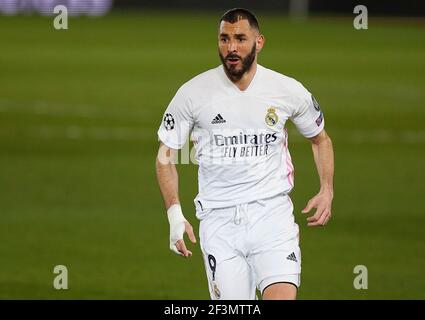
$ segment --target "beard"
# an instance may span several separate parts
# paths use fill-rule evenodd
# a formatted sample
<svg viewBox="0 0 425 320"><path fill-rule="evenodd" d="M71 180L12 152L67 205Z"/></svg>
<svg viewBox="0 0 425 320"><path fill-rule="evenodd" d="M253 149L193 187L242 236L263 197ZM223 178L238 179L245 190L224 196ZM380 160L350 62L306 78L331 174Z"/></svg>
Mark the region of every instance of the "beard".
<svg viewBox="0 0 425 320"><path fill-rule="evenodd" d="M225 57L219 52L220 59L228 76L230 77L232 81L239 81L245 73L249 71L255 59L256 55L256 44L254 44L252 49L250 53L244 58L232 53L229 54ZM233 59L231 58L236 58L240 60L242 63L241 69L237 70L237 65L230 65L230 66L226 63L228 59Z"/></svg>

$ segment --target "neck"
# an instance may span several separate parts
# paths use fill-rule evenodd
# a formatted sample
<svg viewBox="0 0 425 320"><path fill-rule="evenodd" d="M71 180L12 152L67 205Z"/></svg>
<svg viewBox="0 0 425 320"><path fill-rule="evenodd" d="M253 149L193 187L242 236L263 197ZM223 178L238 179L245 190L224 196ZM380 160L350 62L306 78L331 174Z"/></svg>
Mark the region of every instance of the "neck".
<svg viewBox="0 0 425 320"><path fill-rule="evenodd" d="M252 64L251 68L242 76L242 78L236 81L235 81L228 75L227 75L232 82L242 91L245 91L249 86L256 73L257 69L257 61L255 60Z"/></svg>

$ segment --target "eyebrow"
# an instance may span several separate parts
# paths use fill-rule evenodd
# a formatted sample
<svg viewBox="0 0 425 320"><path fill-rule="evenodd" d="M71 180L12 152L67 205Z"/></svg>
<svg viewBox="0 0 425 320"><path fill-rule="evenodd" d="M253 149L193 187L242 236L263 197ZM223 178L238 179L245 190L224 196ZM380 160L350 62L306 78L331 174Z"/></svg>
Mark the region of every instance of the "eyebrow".
<svg viewBox="0 0 425 320"><path fill-rule="evenodd" d="M243 33L238 33L240 34L236 34L234 35L236 38L247 37L247 35ZM220 37L227 37L227 38L230 36L226 33L222 33L221 32Z"/></svg>

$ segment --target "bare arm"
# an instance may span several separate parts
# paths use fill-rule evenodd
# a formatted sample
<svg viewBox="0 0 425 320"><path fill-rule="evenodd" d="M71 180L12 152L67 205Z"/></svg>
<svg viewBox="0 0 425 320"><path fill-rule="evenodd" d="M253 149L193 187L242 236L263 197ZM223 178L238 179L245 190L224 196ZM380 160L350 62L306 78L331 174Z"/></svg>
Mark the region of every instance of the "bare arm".
<svg viewBox="0 0 425 320"><path fill-rule="evenodd" d="M187 249L183 237L185 231L188 235L190 240L194 243L196 243L196 239L193 232L193 229L189 222L185 219L181 210L178 192L178 174L175 165L172 160L177 154L176 150L171 149L161 143L156 161L156 173L158 182L163 198L165 206L167 210L167 215L170 225L170 249L179 254L185 257L191 256L192 252Z"/></svg>
<svg viewBox="0 0 425 320"><path fill-rule="evenodd" d="M165 206L167 210L174 204L180 204L178 193L178 175L175 164L169 160L174 159L177 152L173 149L169 148L162 143L161 142L156 162L156 173L157 179L163 198Z"/></svg>
<svg viewBox="0 0 425 320"><path fill-rule="evenodd" d="M316 136L309 139L311 141L313 154L320 180L320 190L318 194L309 201L307 205L302 211L303 213L307 213L313 208L317 209L314 215L308 218L307 217L308 226L322 226L326 224L331 217L333 194L334 157L332 142L324 129Z"/></svg>

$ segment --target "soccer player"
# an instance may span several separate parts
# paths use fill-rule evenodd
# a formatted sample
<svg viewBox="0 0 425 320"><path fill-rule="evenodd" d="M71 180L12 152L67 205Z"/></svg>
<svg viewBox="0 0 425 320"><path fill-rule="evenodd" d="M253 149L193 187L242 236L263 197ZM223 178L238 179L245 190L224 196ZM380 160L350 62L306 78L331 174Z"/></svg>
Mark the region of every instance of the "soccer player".
<svg viewBox="0 0 425 320"><path fill-rule="evenodd" d="M320 180L320 190L301 212L307 213L316 208L315 214L307 218L308 226L325 226L330 219L333 196L333 174L334 168L332 143L324 128L324 116L315 98L302 84L291 78L257 64L257 57L265 42L255 15L246 9L237 8L226 12L220 20L218 39L219 54L222 64L195 77L180 87L165 112L158 134L161 143L156 163L157 178L167 211L170 228L170 249L186 258L193 254L186 247L183 236L186 232L190 240L197 243L192 227L184 217L178 195L178 176L174 162L167 160L183 147L190 133L196 149L195 157L199 165L198 180L199 192L195 199L196 215L200 221L199 234L209 286L211 299L256 299L256 288L260 290L263 299L295 299L300 285L301 259L299 244L299 229L294 220L293 207L289 194L294 184L294 169L288 149L288 134L284 124L289 120L295 124L299 132L311 141L314 158Z"/></svg>

